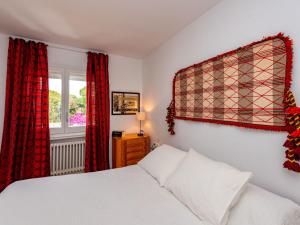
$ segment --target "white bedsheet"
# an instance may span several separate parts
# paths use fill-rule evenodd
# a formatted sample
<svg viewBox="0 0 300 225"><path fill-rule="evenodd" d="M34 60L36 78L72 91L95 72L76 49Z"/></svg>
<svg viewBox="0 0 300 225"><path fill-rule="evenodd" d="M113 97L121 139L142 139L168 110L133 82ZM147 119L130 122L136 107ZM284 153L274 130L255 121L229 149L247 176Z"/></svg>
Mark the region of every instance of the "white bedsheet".
<svg viewBox="0 0 300 225"><path fill-rule="evenodd" d="M17 182L11 185L0 194L0 225L203 225L203 223L187 208L165 189L159 186L155 180L138 166L131 166L125 168L92 173L35 179Z"/></svg>

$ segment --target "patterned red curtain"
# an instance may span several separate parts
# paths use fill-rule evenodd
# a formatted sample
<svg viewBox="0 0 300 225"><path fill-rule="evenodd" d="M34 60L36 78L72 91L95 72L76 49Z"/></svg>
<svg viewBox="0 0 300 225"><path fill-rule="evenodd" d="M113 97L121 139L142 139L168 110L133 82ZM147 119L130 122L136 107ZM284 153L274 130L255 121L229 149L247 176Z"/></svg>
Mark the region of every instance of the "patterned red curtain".
<svg viewBox="0 0 300 225"><path fill-rule="evenodd" d="M13 182L19 180L47 176L50 174L50 153L49 148L50 140L49 136L48 93L48 70L47 47L44 43L36 43L32 41L26 42L21 39L14 39L10 38L9 42L7 72L5 112L4 125L0 157L0 192L8 185Z"/></svg>
<svg viewBox="0 0 300 225"><path fill-rule="evenodd" d="M88 172L95 171L104 170L109 168L109 132L110 120L109 97L109 86L108 63L108 56L103 54L94 53L88 52L87 75L87 105L86 138L85 171Z"/></svg>

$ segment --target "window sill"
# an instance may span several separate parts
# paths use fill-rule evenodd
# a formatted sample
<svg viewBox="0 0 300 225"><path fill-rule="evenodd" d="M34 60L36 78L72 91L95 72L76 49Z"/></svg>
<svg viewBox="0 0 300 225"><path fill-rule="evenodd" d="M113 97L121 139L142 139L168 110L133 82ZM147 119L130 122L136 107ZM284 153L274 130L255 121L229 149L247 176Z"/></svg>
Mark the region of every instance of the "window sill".
<svg viewBox="0 0 300 225"><path fill-rule="evenodd" d="M51 141L54 140L72 139L75 138L81 138L85 137L85 133L81 132L80 133L76 133L60 134L56 134L50 135L50 139Z"/></svg>

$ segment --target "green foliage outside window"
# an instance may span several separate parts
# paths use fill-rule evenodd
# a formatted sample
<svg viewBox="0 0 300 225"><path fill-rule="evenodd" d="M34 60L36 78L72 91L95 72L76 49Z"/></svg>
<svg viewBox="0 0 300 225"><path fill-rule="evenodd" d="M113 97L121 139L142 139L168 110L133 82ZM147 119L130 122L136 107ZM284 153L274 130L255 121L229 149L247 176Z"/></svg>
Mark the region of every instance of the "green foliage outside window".
<svg viewBox="0 0 300 225"><path fill-rule="evenodd" d="M49 120L50 124L60 123L61 121L61 94L55 91L51 90L49 90Z"/></svg>
<svg viewBox="0 0 300 225"><path fill-rule="evenodd" d="M56 124L61 122L61 94L55 91L51 90L49 90L49 119L50 124ZM69 95L69 116L71 117L75 115L76 113L80 113L85 114L86 112L86 87L85 87L80 90L80 96L78 97L74 95Z"/></svg>

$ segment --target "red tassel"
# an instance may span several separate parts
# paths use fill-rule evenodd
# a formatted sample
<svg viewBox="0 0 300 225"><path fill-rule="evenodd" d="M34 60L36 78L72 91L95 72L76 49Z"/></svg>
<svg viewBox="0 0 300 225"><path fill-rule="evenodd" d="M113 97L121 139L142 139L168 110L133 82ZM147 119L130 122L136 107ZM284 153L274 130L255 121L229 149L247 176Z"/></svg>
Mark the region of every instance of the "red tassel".
<svg viewBox="0 0 300 225"><path fill-rule="evenodd" d="M293 154L292 150L286 150L285 153L287 159L294 160L294 152Z"/></svg>
<svg viewBox="0 0 300 225"><path fill-rule="evenodd" d="M295 172L300 172L300 165L298 163L289 161L288 159L283 165L285 169L286 168Z"/></svg>
<svg viewBox="0 0 300 225"><path fill-rule="evenodd" d="M290 107L286 109L286 113L289 114L300 114L300 108L298 107Z"/></svg>
<svg viewBox="0 0 300 225"><path fill-rule="evenodd" d="M174 127L175 125L174 118L175 114L174 109L174 100L172 100L168 108L167 107L167 112L166 121L168 124L168 131L171 135L175 135Z"/></svg>
<svg viewBox="0 0 300 225"><path fill-rule="evenodd" d="M299 162L300 158L300 149L299 144L300 130L299 126L300 118L300 108L296 107L296 103L293 94L289 89L285 94L285 98L284 102L286 110L287 115L286 116L286 123L287 129L289 133L286 141L283 145L288 148L285 153L287 159L288 160L284 162L283 166L291 171L300 172L300 166Z"/></svg>
<svg viewBox="0 0 300 225"><path fill-rule="evenodd" d="M291 149L295 147L295 145L292 141L288 140L287 139L283 146L287 148L290 148Z"/></svg>
<svg viewBox="0 0 300 225"><path fill-rule="evenodd" d="M298 129L294 131L289 135L295 138L298 137L300 137L300 129Z"/></svg>
<svg viewBox="0 0 300 225"><path fill-rule="evenodd" d="M292 150L292 154L296 155L300 155L300 148L297 148Z"/></svg>

